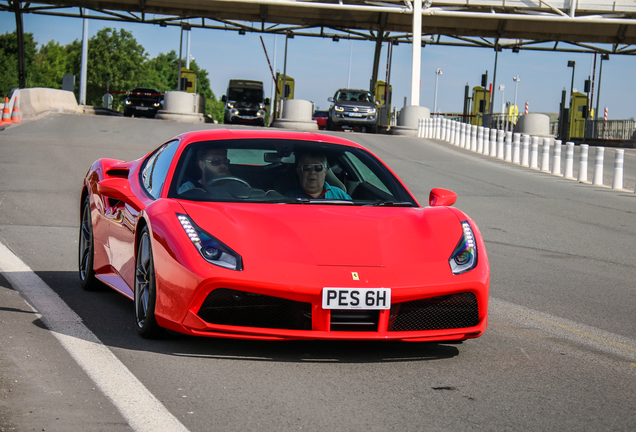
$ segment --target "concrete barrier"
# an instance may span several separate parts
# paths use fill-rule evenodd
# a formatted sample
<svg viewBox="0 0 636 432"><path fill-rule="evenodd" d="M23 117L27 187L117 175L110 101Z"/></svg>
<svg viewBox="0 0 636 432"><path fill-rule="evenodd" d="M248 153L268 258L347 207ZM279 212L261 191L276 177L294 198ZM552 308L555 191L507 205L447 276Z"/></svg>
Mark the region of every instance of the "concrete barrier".
<svg viewBox="0 0 636 432"><path fill-rule="evenodd" d="M164 93L164 102L162 110L157 111L155 118L165 120L169 120L190 123L205 123L208 118L204 115L205 109L205 99L200 95L193 93L174 91L168 91Z"/></svg>
<svg viewBox="0 0 636 432"><path fill-rule="evenodd" d="M18 95L20 107L21 120L25 120L33 119L42 114L49 113L59 113L82 114L83 110L78 104L73 92L62 90L46 88L30 88L26 89L20 89Z"/></svg>
<svg viewBox="0 0 636 432"><path fill-rule="evenodd" d="M272 125L274 127L298 130L318 130L318 126L316 121L312 119L312 104L308 101L295 99L284 100L283 113L284 117L275 120ZM417 129L417 118L415 121L415 126L412 131L412 136L415 136Z"/></svg>
<svg viewBox="0 0 636 432"><path fill-rule="evenodd" d="M548 115L536 113L531 113L519 117L517 122L514 128L514 132L536 136L545 137L550 136L550 119Z"/></svg>

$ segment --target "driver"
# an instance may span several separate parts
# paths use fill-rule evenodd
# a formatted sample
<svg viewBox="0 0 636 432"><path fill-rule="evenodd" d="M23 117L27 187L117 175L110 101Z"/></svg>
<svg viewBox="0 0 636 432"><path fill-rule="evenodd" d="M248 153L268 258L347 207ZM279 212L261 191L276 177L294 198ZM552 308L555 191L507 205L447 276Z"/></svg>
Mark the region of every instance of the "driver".
<svg viewBox="0 0 636 432"><path fill-rule="evenodd" d="M183 183L179 188L178 193L183 193L194 188L202 188L214 179L218 178L231 176L229 168L230 161L227 157L227 149L214 147L200 147L197 152L198 165L201 171L202 178L194 183L190 181Z"/></svg>

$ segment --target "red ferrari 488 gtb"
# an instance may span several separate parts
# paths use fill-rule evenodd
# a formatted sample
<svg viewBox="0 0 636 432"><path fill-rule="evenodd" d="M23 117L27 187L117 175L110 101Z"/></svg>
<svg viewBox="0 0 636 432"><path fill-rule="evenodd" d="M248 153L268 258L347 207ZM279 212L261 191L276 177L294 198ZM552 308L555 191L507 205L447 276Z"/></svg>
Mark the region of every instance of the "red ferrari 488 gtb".
<svg viewBox="0 0 636 432"><path fill-rule="evenodd" d="M79 271L82 287L91 290L103 283L133 300L138 332L144 337L154 337L164 329L200 336L272 340L295 339L439 341L463 340L478 337L486 330L489 287L489 266L484 243L475 223L461 211L452 207L457 195L445 189L432 189L428 207L421 207L404 185L384 163L363 147L349 140L312 133L252 130L208 130L178 135L142 158L129 162L103 158L93 163L84 180L80 201Z"/></svg>

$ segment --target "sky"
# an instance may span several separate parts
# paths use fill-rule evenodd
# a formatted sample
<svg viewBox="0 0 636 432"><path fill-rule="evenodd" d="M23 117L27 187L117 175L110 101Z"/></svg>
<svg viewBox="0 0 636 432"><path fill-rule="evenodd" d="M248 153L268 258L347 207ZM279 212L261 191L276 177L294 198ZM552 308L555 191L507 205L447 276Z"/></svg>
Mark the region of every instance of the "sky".
<svg viewBox="0 0 636 432"><path fill-rule="evenodd" d="M328 97L333 96L337 89L346 87L368 89L373 66L374 42L341 40L336 43L329 38L297 37L288 40L287 55L287 75L295 79L295 98L314 102L317 109L329 109ZM522 113L527 101L530 112L555 113L559 111L562 90L570 91L573 69L567 66L568 60L575 60L574 90L583 91L585 80L592 75L593 54L526 51L515 53L505 50L498 55L493 112L501 111L502 100L513 102L515 97L515 75L520 77L517 87L517 103ZM264 82L266 96L271 97L273 91L271 74L258 32L240 35L235 31L213 30L193 28L190 33L190 53L199 66L207 70L212 90L218 98L225 94L229 79L252 79ZM465 86L480 86L481 74L488 72L489 84L494 79L495 53L492 49L426 45L422 50L420 82L420 105L433 110L435 87L436 69L443 69L438 79L437 102L438 112L462 112ZM599 112L608 107L608 120L633 119L636 115L636 56L610 55L610 60L603 63ZM124 23L91 19L89 23L89 38L105 27L123 28L131 32L151 57L174 50L179 53L180 28L171 26L163 28L157 25ZM52 40L64 45L82 38L83 19L23 14L24 32L33 33L36 42L43 45ZM406 104L410 106L412 58L412 45L401 43L393 48L390 83L393 89L393 105L400 109ZM274 71L284 72L284 36L262 35ZM0 12L0 33L14 32L16 15L10 12ZM385 80L387 68L387 46L385 42L380 57L378 80ZM183 54L185 59L187 33L184 31ZM598 84L596 84L593 104L596 108ZM600 54L597 58L597 83ZM500 85L506 86L503 91L498 90Z"/></svg>

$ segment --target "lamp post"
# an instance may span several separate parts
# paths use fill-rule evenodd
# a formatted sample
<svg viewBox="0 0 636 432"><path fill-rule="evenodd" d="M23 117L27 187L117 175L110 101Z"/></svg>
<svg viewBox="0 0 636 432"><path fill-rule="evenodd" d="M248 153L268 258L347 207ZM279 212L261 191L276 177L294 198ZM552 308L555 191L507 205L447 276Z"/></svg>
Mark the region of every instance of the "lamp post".
<svg viewBox="0 0 636 432"><path fill-rule="evenodd" d="M597 100L595 112L594 125L594 131L596 135L594 136L598 137L598 127L597 129L599 114L599 108L600 96L601 86L602 70L603 60L609 60L609 55L608 53L604 53L601 55L601 59L599 73L599 79L597 96Z"/></svg>
<svg viewBox="0 0 636 432"><path fill-rule="evenodd" d="M572 110L572 99L573 87L575 72L575 61L571 60L569 60L567 65L568 67L572 67L572 76L571 85L570 96L568 112L567 131L566 135L566 139L569 139L570 124L570 120L572 117L571 108Z"/></svg>
<svg viewBox="0 0 636 432"><path fill-rule="evenodd" d="M518 83L520 82L520 78L518 75L512 78L515 83L515 95L514 99L513 118L513 123L516 123L516 119L518 111L517 104L517 95Z"/></svg>
<svg viewBox="0 0 636 432"><path fill-rule="evenodd" d="M434 114L437 113L437 99L438 81L438 77L443 74L442 70L439 68L437 68L436 71L435 87L434 104Z"/></svg>

